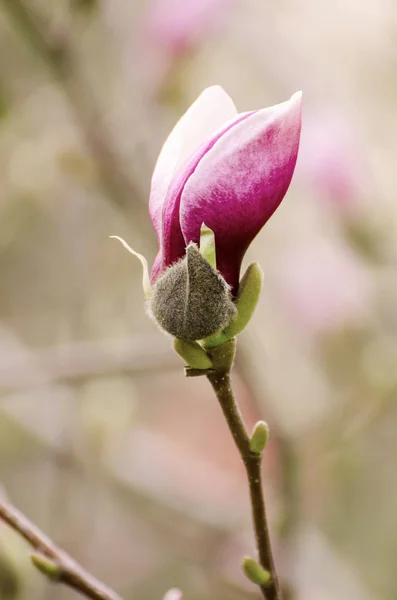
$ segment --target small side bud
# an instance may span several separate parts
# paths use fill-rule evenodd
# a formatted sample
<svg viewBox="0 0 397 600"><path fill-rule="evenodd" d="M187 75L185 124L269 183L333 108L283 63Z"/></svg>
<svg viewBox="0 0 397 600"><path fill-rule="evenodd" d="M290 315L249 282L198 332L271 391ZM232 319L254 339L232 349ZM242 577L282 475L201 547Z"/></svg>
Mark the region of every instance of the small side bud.
<svg viewBox="0 0 397 600"><path fill-rule="evenodd" d="M49 579L54 582L60 579L61 570L59 566L52 560L43 555L38 553L30 554L30 558L34 566L44 575Z"/></svg>
<svg viewBox="0 0 397 600"><path fill-rule="evenodd" d="M247 556L243 558L242 564L242 568L244 573L249 580L254 583L261 586L265 586L269 584L271 580L271 575L269 571L268 571L254 560L253 558Z"/></svg>
<svg viewBox="0 0 397 600"><path fill-rule="evenodd" d="M262 453L266 446L268 442L269 438L269 428L267 423L263 421L258 421L253 430L250 441L250 451L258 455Z"/></svg>
<svg viewBox="0 0 397 600"><path fill-rule="evenodd" d="M203 223L200 230L200 241L199 246L200 252L210 265L214 269L216 269L216 255L215 236L213 231Z"/></svg>
<svg viewBox="0 0 397 600"><path fill-rule="evenodd" d="M211 368L212 364L211 360L203 348L196 342L190 342L175 338L174 343L174 347L179 356L184 360L190 368L202 370Z"/></svg>
<svg viewBox="0 0 397 600"><path fill-rule="evenodd" d="M200 340L217 332L227 326L232 318L236 313L236 308L231 298L230 288L220 274L215 271L200 253L196 245L191 243L187 248L185 258L167 269L154 285L149 307L154 318L163 330L184 341L195 341Z"/></svg>

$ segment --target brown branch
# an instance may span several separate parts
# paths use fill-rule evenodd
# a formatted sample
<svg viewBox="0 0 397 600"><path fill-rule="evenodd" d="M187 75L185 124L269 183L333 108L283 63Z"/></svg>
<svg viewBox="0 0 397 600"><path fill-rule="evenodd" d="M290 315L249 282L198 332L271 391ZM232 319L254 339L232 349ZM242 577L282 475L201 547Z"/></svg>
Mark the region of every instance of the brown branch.
<svg viewBox="0 0 397 600"><path fill-rule="evenodd" d="M245 467L249 486L252 515L256 544L260 563L265 570L269 572L271 577L268 584L260 586L264 598L268 600L282 600L282 594L274 562L270 539L270 535L265 506L261 468L262 456L251 451L250 444L250 438L232 390L230 372L234 357L235 342L232 341L208 352L213 361L213 372L206 375L213 388Z"/></svg>
<svg viewBox="0 0 397 600"><path fill-rule="evenodd" d="M0 518L27 541L37 553L32 555L32 562L39 570L49 578L73 589L87 598L94 600L122 600L119 595L89 573L65 552L56 546L54 542L17 509L1 497L0 502Z"/></svg>
<svg viewBox="0 0 397 600"><path fill-rule="evenodd" d="M261 469L261 456L256 455L250 451L250 439L243 421L231 388L230 373L216 373L207 376L217 396L231 433L238 448L246 470L249 485L252 513L256 542L260 563L271 575L271 580L269 584L261 587L263 595L267 600L281 600L281 593L272 553L264 499Z"/></svg>
<svg viewBox="0 0 397 600"><path fill-rule="evenodd" d="M297 592L291 580L292 567L296 553L296 537L299 530L301 519L301 503L300 472L301 468L300 457L293 439L279 426L272 436L273 442L277 448L280 473L280 491L283 509L283 518L280 525L279 536L284 556L285 565L284 569L285 573L282 584L284 600L292 600L296 598ZM266 402L266 392L264 392L264 382L260 372L253 367L248 346L243 347L236 361L236 365L239 375L248 389L260 414L262 414L265 406L267 414L271 409L270 402ZM271 414L269 420L271 424L274 419Z"/></svg>

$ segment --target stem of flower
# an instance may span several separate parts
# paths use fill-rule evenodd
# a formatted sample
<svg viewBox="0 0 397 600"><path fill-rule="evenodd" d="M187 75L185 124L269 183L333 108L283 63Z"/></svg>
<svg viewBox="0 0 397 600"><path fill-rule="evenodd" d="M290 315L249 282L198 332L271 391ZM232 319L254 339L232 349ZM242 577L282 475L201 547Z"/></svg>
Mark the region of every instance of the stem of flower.
<svg viewBox="0 0 397 600"><path fill-rule="evenodd" d="M261 456L250 451L250 437L247 431L239 408L234 396L231 385L230 370L227 370L218 370L207 375L218 399L231 433L242 458L246 470L249 486L253 522L258 553L260 563L271 575L271 581L265 586L261 586L262 596L268 600L283 600L274 563L270 542L269 529L267 521L263 491L261 469Z"/></svg>

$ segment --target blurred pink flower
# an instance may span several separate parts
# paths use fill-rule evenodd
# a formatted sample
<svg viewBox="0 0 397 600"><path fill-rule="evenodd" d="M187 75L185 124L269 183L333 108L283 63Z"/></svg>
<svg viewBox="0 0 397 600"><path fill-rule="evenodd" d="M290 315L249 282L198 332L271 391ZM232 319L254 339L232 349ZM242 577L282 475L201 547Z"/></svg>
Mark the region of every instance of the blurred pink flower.
<svg viewBox="0 0 397 600"><path fill-rule="evenodd" d="M183 600L183 596L181 591L175 588L173 588L168 591L164 597L163 600Z"/></svg>
<svg viewBox="0 0 397 600"><path fill-rule="evenodd" d="M151 0L147 17L145 30L149 42L160 50L169 52L174 55L178 55L192 49L212 28L220 20L231 0Z"/></svg>
<svg viewBox="0 0 397 600"><path fill-rule="evenodd" d="M222 22L233 0L150 0L148 10L142 28L141 54L142 72L149 86L153 90L159 89L178 61L197 48Z"/></svg>
<svg viewBox="0 0 397 600"><path fill-rule="evenodd" d="M334 112L322 112L321 114L311 115L306 118L304 131L302 132L300 156L297 171L316 186L317 190L325 199L345 212L355 209L362 199L363 192L368 183L368 170L362 148L350 123L340 115Z"/></svg>
<svg viewBox="0 0 397 600"><path fill-rule="evenodd" d="M292 248L281 257L276 266L276 278L281 295L294 320L311 334L326 333L340 329L349 324L360 324L369 316L374 290L371 275L364 265L348 247L319 237L301 246Z"/></svg>

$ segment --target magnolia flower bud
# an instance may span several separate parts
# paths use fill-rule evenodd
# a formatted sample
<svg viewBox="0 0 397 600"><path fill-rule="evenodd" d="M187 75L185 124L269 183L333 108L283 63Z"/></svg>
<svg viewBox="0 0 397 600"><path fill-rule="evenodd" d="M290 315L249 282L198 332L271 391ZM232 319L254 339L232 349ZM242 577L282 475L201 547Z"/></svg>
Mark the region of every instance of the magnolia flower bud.
<svg viewBox="0 0 397 600"><path fill-rule="evenodd" d="M216 242L216 260L217 270L231 287L233 296L238 296L241 264L247 248L280 204L288 189L294 170L298 152L301 124L301 93L294 94L289 101L269 108L238 114L230 97L218 85L205 90L177 124L166 141L160 154L153 175L149 205L149 209L159 242L159 251L151 272L151 283L155 282L173 264L185 256L185 247L191 242L198 243L202 234L202 223L213 232Z"/></svg>
<svg viewBox="0 0 397 600"><path fill-rule="evenodd" d="M187 248L185 258L168 268L156 282L152 290L149 308L154 318L161 328L172 335L182 340L191 341L200 340L214 334L227 326L232 318L236 313L236 308L232 301L229 286L218 272L213 269L203 257L195 244L191 243Z"/></svg>

